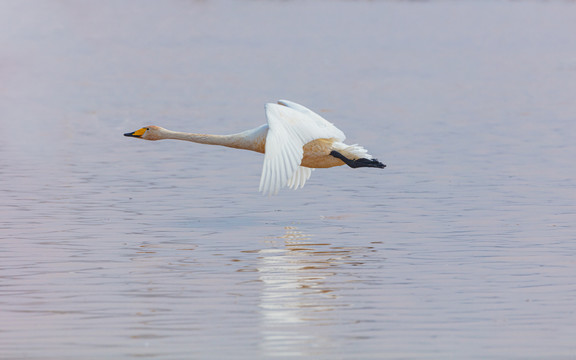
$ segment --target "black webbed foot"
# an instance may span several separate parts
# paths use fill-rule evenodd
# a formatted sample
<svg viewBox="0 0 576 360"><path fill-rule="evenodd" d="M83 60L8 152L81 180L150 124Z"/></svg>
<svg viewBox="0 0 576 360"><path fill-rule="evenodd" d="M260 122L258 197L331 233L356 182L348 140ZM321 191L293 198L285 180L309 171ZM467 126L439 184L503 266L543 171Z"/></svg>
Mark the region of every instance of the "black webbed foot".
<svg viewBox="0 0 576 360"><path fill-rule="evenodd" d="M349 159L345 157L345 156L338 152L333 150L330 155L339 159L343 161L347 165L352 168L369 167L380 168L384 168L387 166L376 159L370 159L362 158L354 160Z"/></svg>

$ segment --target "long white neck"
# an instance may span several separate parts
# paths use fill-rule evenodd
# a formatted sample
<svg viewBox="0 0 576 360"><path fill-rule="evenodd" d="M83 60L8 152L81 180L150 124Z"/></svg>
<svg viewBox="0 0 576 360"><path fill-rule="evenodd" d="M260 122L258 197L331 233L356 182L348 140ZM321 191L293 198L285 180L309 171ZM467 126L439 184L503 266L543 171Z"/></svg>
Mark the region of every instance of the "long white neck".
<svg viewBox="0 0 576 360"><path fill-rule="evenodd" d="M225 146L233 148L249 150L264 153L265 142L268 129L268 125L263 125L259 127L251 130L245 131L241 133L229 135L221 135L201 134L180 132L163 129L162 128L161 139L170 139L181 140L204 144Z"/></svg>

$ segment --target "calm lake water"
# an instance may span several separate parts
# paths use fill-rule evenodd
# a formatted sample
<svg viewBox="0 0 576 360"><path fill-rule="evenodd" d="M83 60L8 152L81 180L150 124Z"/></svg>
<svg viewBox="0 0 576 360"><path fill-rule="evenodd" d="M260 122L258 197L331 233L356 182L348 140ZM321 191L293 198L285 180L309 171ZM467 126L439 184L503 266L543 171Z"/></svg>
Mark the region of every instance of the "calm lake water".
<svg viewBox="0 0 576 360"><path fill-rule="evenodd" d="M256 359L279 358L336 359L576 359L576 2L566 1L162 1L6 1L0 4L0 359ZM284 98L299 102L321 113L345 132L351 144L360 143L388 166L385 170L338 168L315 171L305 188L269 198L258 193L262 154L175 141L147 142L121 136L151 123L175 130L225 134L252 128L265 122L263 103Z"/></svg>

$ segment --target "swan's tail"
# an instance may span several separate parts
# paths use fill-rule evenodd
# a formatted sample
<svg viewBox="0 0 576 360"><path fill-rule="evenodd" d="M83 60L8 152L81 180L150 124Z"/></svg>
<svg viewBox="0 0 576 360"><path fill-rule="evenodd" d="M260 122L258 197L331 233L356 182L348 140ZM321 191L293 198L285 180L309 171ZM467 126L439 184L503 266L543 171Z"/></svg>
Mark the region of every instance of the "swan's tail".
<svg viewBox="0 0 576 360"><path fill-rule="evenodd" d="M332 146L334 150L329 154L342 160L345 163L352 168L367 167L381 168L385 168L387 166L371 156L366 149L361 146L356 144L352 145L348 145L339 142L335 142Z"/></svg>

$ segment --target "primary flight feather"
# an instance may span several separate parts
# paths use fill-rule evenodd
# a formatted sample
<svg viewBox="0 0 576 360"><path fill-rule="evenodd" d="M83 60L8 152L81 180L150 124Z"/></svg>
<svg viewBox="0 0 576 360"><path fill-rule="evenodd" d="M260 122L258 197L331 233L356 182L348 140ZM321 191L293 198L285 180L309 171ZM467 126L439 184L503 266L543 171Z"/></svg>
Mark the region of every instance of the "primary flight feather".
<svg viewBox="0 0 576 360"><path fill-rule="evenodd" d="M266 194L276 194L280 188L287 186L294 189L304 186L314 168L327 168L336 166L347 165L353 168L364 167L385 168L384 164L375 159L361 146L344 144L345 137L344 133L319 115L301 105L285 100L266 104L267 123L257 128L230 135L215 135L175 132L156 126L148 126L123 135L149 140L173 139L250 150L265 154L260 184L260 191Z"/></svg>

